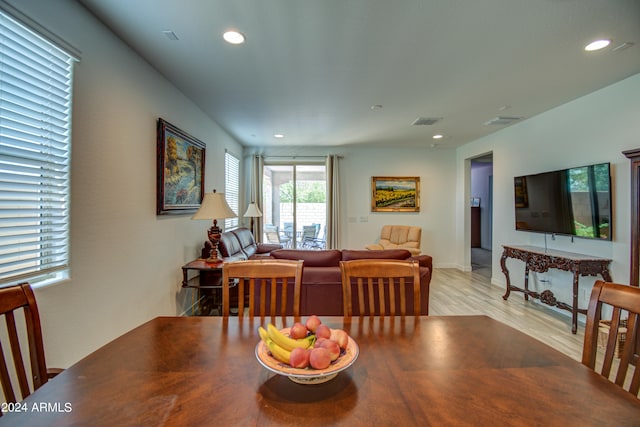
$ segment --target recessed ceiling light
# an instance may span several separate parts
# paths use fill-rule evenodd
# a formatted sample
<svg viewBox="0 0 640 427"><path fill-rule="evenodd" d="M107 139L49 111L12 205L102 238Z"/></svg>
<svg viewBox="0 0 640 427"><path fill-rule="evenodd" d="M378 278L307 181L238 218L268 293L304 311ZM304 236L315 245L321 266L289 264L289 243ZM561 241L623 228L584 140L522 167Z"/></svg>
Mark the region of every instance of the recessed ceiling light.
<svg viewBox="0 0 640 427"><path fill-rule="evenodd" d="M276 138L280 139L284 138L284 134L278 133L277 133L273 135L275 139Z"/></svg>
<svg viewBox="0 0 640 427"><path fill-rule="evenodd" d="M595 51L600 50L608 46L611 42L611 40L607 39L600 39L602 40L597 40L592 42L585 46L585 51Z"/></svg>
<svg viewBox="0 0 640 427"><path fill-rule="evenodd" d="M442 139L443 137L443 135L441 134L436 134L431 137L434 139Z"/></svg>
<svg viewBox="0 0 640 427"><path fill-rule="evenodd" d="M244 35L237 31L233 30L228 30L230 31L226 31L223 35L224 40L232 44L240 44L244 43L245 39Z"/></svg>

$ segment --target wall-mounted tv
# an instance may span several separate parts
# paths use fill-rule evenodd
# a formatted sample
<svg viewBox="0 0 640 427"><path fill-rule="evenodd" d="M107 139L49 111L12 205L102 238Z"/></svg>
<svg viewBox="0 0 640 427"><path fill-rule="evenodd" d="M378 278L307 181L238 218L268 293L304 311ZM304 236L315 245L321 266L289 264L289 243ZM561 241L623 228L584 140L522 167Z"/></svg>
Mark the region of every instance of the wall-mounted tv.
<svg viewBox="0 0 640 427"><path fill-rule="evenodd" d="M554 234L606 240L612 240L612 198L610 168L610 163L597 164L529 175L514 177L515 215L516 230Z"/></svg>

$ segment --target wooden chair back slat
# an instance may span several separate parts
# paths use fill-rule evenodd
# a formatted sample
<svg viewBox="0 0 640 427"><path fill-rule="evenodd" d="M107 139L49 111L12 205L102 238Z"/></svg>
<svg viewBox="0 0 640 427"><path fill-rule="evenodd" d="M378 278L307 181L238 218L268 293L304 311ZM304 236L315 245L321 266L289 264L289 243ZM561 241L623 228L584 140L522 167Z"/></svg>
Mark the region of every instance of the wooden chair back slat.
<svg viewBox="0 0 640 427"><path fill-rule="evenodd" d="M640 370L638 366L638 350L636 346L637 339L640 308L640 288L598 280L594 285L589 302L582 358L582 363L608 379L614 370L616 384L638 397L640 389ZM600 325L603 314L603 306L611 306L611 315L608 338L605 346L601 370L596 369L596 361L598 354L598 340ZM619 361L615 361L618 344L618 332L625 314L627 314L626 338ZM631 368L634 372L632 377L627 378ZM630 364L636 364L634 369ZM624 387L628 383L628 388Z"/></svg>
<svg viewBox="0 0 640 427"><path fill-rule="evenodd" d="M33 291L27 282L22 284L0 288L0 315L4 315L8 340L8 348L0 343L0 380L5 401L15 403L17 398L12 381L11 372L17 381L21 399L25 398L49 380L47 372L39 313ZM24 316L28 349L29 369L27 369L21 347L15 313L23 311ZM11 358L13 363L8 363L7 357ZM5 354L6 349L9 353Z"/></svg>
<svg viewBox="0 0 640 427"><path fill-rule="evenodd" d="M248 281L249 290L248 311L250 317L261 316L286 316L288 286L291 281L294 287L293 294L293 315L298 318L300 314L300 290L301 286L303 261L293 260L287 260L265 259L266 260L251 260L226 263L223 266L222 294L223 304L223 316L230 316L229 288L231 280L238 280L238 316L244 316L245 294L245 282ZM259 292L259 302L255 299ZM279 305L279 313L276 311ZM269 293L269 300L266 299Z"/></svg>
<svg viewBox="0 0 640 427"><path fill-rule="evenodd" d="M407 292L413 296L413 315L421 315L420 302L421 298L420 291L420 275L418 262L411 260L395 260L363 259L361 260L340 261L342 277L343 299L343 312L346 317L353 316L353 292L357 293L358 312L360 316L377 314L381 316L407 315ZM409 289L407 278L411 281L413 286ZM364 284L366 281L366 293Z"/></svg>

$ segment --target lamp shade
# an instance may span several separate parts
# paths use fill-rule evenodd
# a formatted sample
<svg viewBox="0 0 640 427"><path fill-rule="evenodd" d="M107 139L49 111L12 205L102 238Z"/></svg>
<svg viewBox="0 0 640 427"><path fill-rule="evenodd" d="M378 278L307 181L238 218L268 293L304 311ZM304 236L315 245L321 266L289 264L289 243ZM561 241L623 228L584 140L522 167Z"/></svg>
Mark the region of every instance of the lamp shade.
<svg viewBox="0 0 640 427"><path fill-rule="evenodd" d="M249 204L247 209L244 215L244 217L261 217L262 215L261 211L260 210L256 204L252 202L252 203Z"/></svg>
<svg viewBox="0 0 640 427"><path fill-rule="evenodd" d="M191 220L206 220L217 219L234 218L238 216L228 205L225 198L224 193L217 193L214 189L213 193L205 193L204 198L198 211L192 216Z"/></svg>

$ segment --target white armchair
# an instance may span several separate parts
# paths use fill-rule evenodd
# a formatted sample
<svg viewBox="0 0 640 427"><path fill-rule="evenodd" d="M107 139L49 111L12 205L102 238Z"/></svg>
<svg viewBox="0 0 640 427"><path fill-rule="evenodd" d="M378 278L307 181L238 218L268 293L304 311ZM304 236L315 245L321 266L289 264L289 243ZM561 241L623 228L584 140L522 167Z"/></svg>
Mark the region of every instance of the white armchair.
<svg viewBox="0 0 640 427"><path fill-rule="evenodd" d="M405 249L410 251L414 255L419 255L421 252L420 246L421 242L421 227L400 225L384 225L381 231L380 237L377 243L366 245L366 249L371 250L398 249Z"/></svg>

